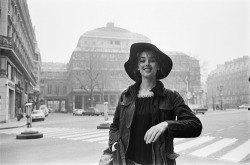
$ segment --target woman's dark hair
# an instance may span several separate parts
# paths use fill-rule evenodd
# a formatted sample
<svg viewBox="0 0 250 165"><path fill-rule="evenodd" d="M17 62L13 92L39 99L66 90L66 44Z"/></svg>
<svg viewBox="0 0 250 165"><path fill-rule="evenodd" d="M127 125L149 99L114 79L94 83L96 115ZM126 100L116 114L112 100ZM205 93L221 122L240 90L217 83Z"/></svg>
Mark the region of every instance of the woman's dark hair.
<svg viewBox="0 0 250 165"><path fill-rule="evenodd" d="M136 82L142 81L141 80L141 75L139 70L138 69L138 65L139 59L142 53L144 52L148 53L152 53L155 57L156 61L160 68L161 71L161 63L158 57L154 51L150 49L143 49L145 50L138 51L136 55L136 61L134 67L134 73ZM157 75L159 71L157 71L156 76L157 77L158 77Z"/></svg>

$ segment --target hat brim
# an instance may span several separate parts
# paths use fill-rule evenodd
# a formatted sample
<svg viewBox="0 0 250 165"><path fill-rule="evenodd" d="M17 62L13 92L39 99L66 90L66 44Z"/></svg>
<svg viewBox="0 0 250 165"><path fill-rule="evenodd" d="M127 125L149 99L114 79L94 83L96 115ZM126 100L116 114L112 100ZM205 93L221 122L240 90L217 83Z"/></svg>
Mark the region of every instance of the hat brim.
<svg viewBox="0 0 250 165"><path fill-rule="evenodd" d="M157 79L162 79L168 76L171 70L172 70L173 64L171 59L168 55L164 53L160 50L154 45L150 43L135 43L131 45L130 50L130 55L128 61L124 63L125 70L129 76L132 80L136 81L137 78L135 77L136 75L134 74L136 63L137 65L137 53L147 49L152 50L156 53L157 58L159 59L160 71L157 71L156 78Z"/></svg>

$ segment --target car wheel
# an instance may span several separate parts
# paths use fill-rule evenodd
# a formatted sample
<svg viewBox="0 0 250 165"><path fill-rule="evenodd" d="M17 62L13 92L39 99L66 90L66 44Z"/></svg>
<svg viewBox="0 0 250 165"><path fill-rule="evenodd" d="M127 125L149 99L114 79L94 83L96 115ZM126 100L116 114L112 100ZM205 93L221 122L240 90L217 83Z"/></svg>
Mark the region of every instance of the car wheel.
<svg viewBox="0 0 250 165"><path fill-rule="evenodd" d="M85 113L82 113L82 116L85 116Z"/></svg>

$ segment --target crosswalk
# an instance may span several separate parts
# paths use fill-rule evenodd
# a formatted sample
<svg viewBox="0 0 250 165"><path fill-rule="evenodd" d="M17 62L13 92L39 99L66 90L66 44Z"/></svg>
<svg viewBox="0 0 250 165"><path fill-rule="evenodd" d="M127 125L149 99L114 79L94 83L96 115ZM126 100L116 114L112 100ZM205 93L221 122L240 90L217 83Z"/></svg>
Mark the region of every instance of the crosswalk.
<svg viewBox="0 0 250 165"><path fill-rule="evenodd" d="M177 138L174 140L175 146L175 152L182 154L187 154L192 156L204 158L207 157L216 159L221 160L233 162L240 162L244 160L250 159L250 140L242 140L234 138L226 138L216 137L206 135L196 138L189 138L191 139L184 138ZM78 141L92 143L98 143L107 145L108 141L108 134L109 130L86 129L74 128L53 128L39 127L35 127L35 131L36 130L43 133L44 138L51 138L64 139L74 141ZM17 128L11 129L0 130L0 133L7 134L19 134L25 130L22 128Z"/></svg>

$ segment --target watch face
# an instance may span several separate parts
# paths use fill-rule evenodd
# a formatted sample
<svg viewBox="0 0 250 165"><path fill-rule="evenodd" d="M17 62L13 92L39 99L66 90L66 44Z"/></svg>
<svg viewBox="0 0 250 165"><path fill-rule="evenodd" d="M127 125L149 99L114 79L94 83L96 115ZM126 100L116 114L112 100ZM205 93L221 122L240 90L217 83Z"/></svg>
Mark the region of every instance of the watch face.
<svg viewBox="0 0 250 165"><path fill-rule="evenodd" d="M118 144L117 142L114 146L115 150L116 148L117 150Z"/></svg>

